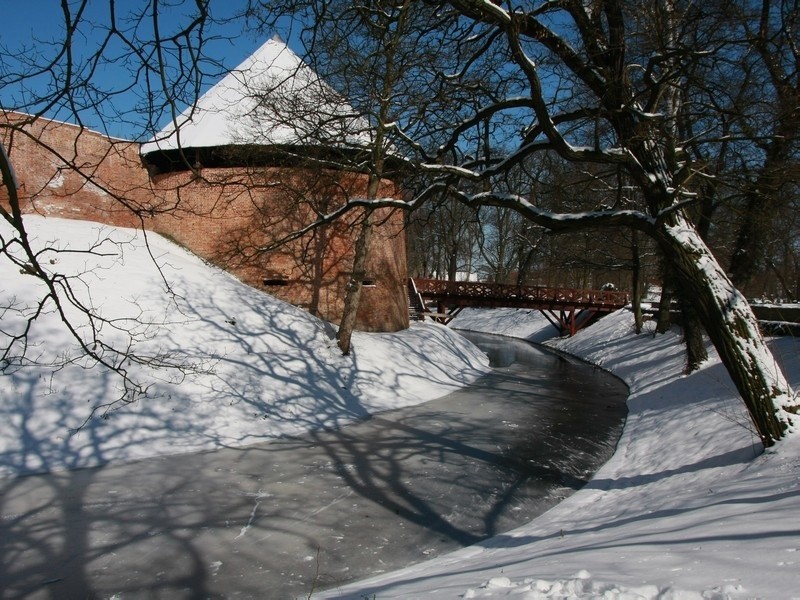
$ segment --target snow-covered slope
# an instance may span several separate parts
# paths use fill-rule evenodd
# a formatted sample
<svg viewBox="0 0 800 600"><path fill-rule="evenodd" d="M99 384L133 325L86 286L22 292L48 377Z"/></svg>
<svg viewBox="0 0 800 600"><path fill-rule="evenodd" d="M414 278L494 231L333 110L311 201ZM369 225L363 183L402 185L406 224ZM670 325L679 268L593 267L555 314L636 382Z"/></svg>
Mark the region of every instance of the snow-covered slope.
<svg viewBox="0 0 800 600"><path fill-rule="evenodd" d="M790 439L763 454L730 381L716 358L690 376L682 376L684 358L678 333L634 335L631 314L621 310L570 339L551 342L556 348L585 358L622 377L630 385L629 417L616 453L586 487L532 523L487 542L411 568L328 592L325 597L338 598L562 598L649 599L800 598L800 439ZM771 343L794 385L800 384L797 341L783 337ZM509 334L507 311L483 311L474 314L475 327L487 331L494 316L499 318L496 330ZM530 324L516 327L527 338L543 320L530 312ZM462 313L457 325L468 330L474 313Z"/></svg>
<svg viewBox="0 0 800 600"><path fill-rule="evenodd" d="M132 340L127 331L134 328L133 350L143 354L169 354L169 361L193 367L193 372L126 365L139 380L152 383L146 398L109 412L102 408L84 425L92 409L112 402L120 396L120 380L101 368L84 369L84 360L54 368L45 366L79 356L78 350L55 314L46 314L34 323L28 356L40 364L19 369L7 368L0 378L0 476L67 468L75 468L158 455L244 445L308 429L335 426L380 410L416 403L440 396L474 379L487 368L485 356L450 330L431 324L395 334L355 334L353 355L343 358L332 338L332 327L302 311L247 286L157 235L149 234L150 249L164 276L154 265L140 231L107 228L95 223L29 216L25 219L38 249L49 245L74 252L44 251L39 261L61 274L83 275L71 281L76 295L92 303L109 322L100 333L103 339L123 348ZM44 290L40 283L0 256L0 306L32 307ZM4 332L19 331L24 324L17 311L6 311L1 319ZM86 332L86 323L73 310L72 318ZM93 244L102 256L82 253ZM11 232L3 223L0 233L7 240ZM166 291L164 280L170 283L172 294Z"/></svg>

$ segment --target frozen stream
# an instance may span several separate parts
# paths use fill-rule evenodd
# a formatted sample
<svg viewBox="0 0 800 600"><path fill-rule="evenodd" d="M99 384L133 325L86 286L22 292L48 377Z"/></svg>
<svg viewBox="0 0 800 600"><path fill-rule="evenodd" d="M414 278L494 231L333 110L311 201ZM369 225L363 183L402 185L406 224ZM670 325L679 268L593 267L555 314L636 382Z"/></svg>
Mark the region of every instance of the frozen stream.
<svg viewBox="0 0 800 600"><path fill-rule="evenodd" d="M491 356L496 369L471 387L420 406L385 413L335 432L324 432L245 448L148 460L135 463L0 481L0 548L0 596L34 598L306 598L314 590L404 566L509 530L535 517L584 484L590 476L612 453L624 420L627 389L620 381L598 370L507 338L469 334Z"/></svg>

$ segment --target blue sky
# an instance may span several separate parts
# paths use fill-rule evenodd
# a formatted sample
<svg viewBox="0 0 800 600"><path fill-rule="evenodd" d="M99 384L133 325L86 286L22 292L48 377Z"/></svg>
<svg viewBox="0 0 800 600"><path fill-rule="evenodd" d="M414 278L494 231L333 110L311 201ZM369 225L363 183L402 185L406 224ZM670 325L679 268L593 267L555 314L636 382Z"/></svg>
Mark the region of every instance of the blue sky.
<svg viewBox="0 0 800 600"><path fill-rule="evenodd" d="M36 112L44 105L36 101L37 95L47 96L52 87L52 75L46 74L20 82L13 80L13 73L26 68L25 61L55 55L59 48L51 43L64 38L64 19L59 0L0 0L0 78L0 104L3 108ZM107 56L114 56L115 62L92 74L92 81L101 89L115 92L113 102L103 102L104 119L87 106L79 111L84 124L112 135L129 139L149 137L141 117L134 112L144 93L142 84L128 90L131 82L130 67L137 64L131 52L121 46L108 48ZM236 66L261 45L272 34L246 31L244 21L240 19L234 22L212 25L205 34L210 39L204 52L205 58L201 88L206 89L218 79L221 73ZM109 21L109 3L103 0L92 0L85 15L86 26L80 28L73 47L77 54L84 56L96 50L104 37ZM194 3L177 0L161 0L160 26L162 34L178 30L190 20L188 13ZM139 0L116 0L120 28L129 27L123 16L132 12L146 10L150 3ZM212 4L212 13L217 18L232 16L241 6L244 0L224 0ZM63 103L46 111L47 116L71 122L75 121L73 109ZM290 45L298 50L288 31L278 31L284 38L290 37ZM143 37L149 37L152 33L140 28ZM92 104L90 97L81 99L84 104ZM173 66L177 69L178 59L172 59ZM78 2L69 2L76 10ZM151 22L148 18L145 22L148 30ZM164 117L157 120L163 124Z"/></svg>

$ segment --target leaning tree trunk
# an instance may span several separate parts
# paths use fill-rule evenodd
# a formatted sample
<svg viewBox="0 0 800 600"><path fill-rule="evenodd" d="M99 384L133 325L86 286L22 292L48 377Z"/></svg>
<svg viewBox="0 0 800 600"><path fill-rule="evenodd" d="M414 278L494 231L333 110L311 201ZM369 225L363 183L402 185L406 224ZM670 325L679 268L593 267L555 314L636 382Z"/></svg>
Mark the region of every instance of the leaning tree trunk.
<svg viewBox="0 0 800 600"><path fill-rule="evenodd" d="M757 432L765 446L770 446L793 429L798 421L798 404L792 390L763 339L756 319L744 296L737 290L689 221L681 212L676 212L658 227L655 235L681 286L691 298L708 334L742 398L749 412Z"/></svg>

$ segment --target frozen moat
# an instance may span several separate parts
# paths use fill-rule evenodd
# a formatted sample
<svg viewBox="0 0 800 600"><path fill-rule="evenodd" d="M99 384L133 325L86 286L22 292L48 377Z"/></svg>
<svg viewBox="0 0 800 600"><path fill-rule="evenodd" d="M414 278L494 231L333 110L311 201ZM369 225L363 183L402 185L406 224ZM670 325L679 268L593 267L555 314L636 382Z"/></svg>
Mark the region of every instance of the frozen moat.
<svg viewBox="0 0 800 600"><path fill-rule="evenodd" d="M468 336L491 355L495 370L471 387L421 406L388 412L335 432L323 432L245 448L153 459L135 463L0 481L2 561L0 587L8 597L45 598L306 598L316 590L408 565L504 532L539 515L585 483L594 471L612 455L624 421L626 389L622 383L601 371L514 340L474 334Z"/></svg>

